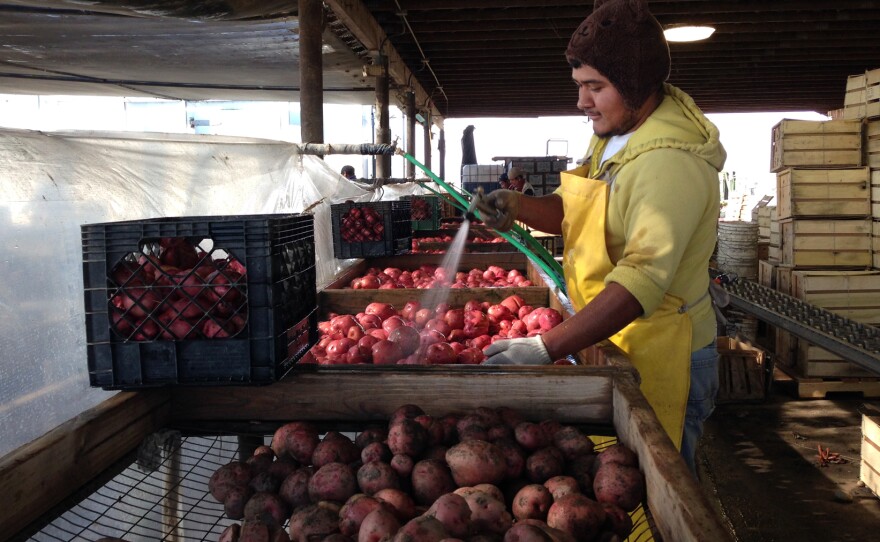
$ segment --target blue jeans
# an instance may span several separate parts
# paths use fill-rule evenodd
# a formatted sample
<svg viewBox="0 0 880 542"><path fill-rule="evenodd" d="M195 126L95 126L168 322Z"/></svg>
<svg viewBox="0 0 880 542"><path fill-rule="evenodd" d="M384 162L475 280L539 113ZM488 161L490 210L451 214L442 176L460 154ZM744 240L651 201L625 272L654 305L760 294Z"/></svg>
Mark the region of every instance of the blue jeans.
<svg viewBox="0 0 880 542"><path fill-rule="evenodd" d="M681 449L681 453L692 472L696 473L696 460L695 456L697 444L703 432L703 424L713 411L715 406L715 398L719 387L718 364L718 354L715 342L691 354L690 384Z"/></svg>

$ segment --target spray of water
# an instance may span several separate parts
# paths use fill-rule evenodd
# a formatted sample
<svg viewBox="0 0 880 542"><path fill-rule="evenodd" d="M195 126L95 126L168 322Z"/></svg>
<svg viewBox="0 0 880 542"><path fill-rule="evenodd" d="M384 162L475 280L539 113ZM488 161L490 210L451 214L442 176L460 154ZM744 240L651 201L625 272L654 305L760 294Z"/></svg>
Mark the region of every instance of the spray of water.
<svg viewBox="0 0 880 542"><path fill-rule="evenodd" d="M467 241L469 234L470 221L465 218L448 249L446 254L443 259L440 267L444 270L444 275L449 278L449 282L454 282L455 273L457 272L464 246ZM439 305L448 301L450 290L448 286L427 289L420 303L422 307L434 310Z"/></svg>

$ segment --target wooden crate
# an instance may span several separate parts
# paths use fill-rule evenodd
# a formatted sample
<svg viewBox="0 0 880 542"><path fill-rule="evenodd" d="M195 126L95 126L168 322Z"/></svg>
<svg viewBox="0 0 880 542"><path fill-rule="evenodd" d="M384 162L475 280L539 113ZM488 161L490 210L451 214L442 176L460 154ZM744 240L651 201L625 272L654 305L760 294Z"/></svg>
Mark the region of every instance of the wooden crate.
<svg viewBox="0 0 880 542"><path fill-rule="evenodd" d="M853 120L808 121L787 119L781 121L772 128L771 153L771 172L778 172L789 167L827 167L834 168L862 166L862 122Z"/></svg>
<svg viewBox="0 0 880 542"><path fill-rule="evenodd" d="M777 220L784 220L790 218L824 218L871 217L871 192L870 171L866 166L858 168L828 169L791 168L777 172Z"/></svg>
<svg viewBox="0 0 880 542"><path fill-rule="evenodd" d="M880 269L880 220L876 219L872 221L872 267L876 269Z"/></svg>
<svg viewBox="0 0 880 542"><path fill-rule="evenodd" d="M796 271L792 272L792 295L810 304L830 311L860 323L872 325L880 321L880 271ZM799 337L795 347L795 365L800 376L824 378L869 377L875 374Z"/></svg>
<svg viewBox="0 0 880 542"><path fill-rule="evenodd" d="M782 263L798 268L869 268L872 264L871 239L872 228L870 219L833 220L816 220L788 219L780 222L782 243Z"/></svg>
<svg viewBox="0 0 880 542"><path fill-rule="evenodd" d="M876 172L877 169L880 169L880 119L872 119L865 122L865 164ZM880 200L880 194L875 194L875 198Z"/></svg>
<svg viewBox="0 0 880 542"><path fill-rule="evenodd" d="M760 285L776 290L777 273L776 272L777 265L767 260L759 260L758 265L758 281Z"/></svg>
<svg viewBox="0 0 880 542"><path fill-rule="evenodd" d="M843 119L850 120L859 120L865 118L866 110L866 74L851 75L847 79L844 101Z"/></svg>
<svg viewBox="0 0 880 542"><path fill-rule="evenodd" d="M862 324L880 324L880 271L871 270L857 271L820 271L794 270L792 274L792 295L797 298L813 305L830 311Z"/></svg>
<svg viewBox="0 0 880 542"><path fill-rule="evenodd" d="M865 108L865 118L873 118L880 117L880 69L875 69L866 72L866 82L865 97L866 101Z"/></svg>
<svg viewBox="0 0 880 542"><path fill-rule="evenodd" d="M717 346L719 354L719 389L716 399L716 404L721 404L745 402L759 402L765 400L772 380L772 368L769 354L761 349L731 337L722 336L717 338Z"/></svg>
<svg viewBox="0 0 880 542"><path fill-rule="evenodd" d="M860 481L864 483L876 496L880 496L880 417L863 414L862 419L862 437L860 471Z"/></svg>

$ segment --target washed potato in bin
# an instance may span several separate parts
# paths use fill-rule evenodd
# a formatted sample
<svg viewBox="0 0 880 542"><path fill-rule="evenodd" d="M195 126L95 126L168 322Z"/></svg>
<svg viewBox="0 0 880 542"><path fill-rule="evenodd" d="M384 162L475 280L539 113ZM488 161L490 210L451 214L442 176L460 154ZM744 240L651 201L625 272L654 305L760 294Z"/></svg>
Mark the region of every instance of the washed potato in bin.
<svg viewBox="0 0 880 542"><path fill-rule="evenodd" d="M217 339L233 337L242 331L247 323L247 271L244 265L232 255L211 247L210 239L195 243L184 237L166 237L143 245L140 253L130 253L116 264L109 274L109 310L112 330L123 339L133 341L203 339Z"/></svg>

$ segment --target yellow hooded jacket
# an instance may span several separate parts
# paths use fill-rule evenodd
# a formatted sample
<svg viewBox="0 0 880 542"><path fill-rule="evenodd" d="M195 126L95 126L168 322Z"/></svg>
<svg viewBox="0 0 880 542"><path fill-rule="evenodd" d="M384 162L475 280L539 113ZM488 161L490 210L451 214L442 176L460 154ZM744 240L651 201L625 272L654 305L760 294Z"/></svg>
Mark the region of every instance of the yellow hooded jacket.
<svg viewBox="0 0 880 542"><path fill-rule="evenodd" d="M597 176L611 185L606 216L606 247L615 268L605 277L605 284L615 282L626 288L640 303L647 317L659 306L666 291L694 305L689 312L693 327L692 349L696 350L713 342L716 334L715 314L709 302L696 303L706 296L709 281L708 263L715 246L719 207L719 174L726 159L726 153L720 141L718 128L708 120L688 95L676 87L666 84L663 102L632 135L625 146L602 165ZM594 134L586 156L587 162L600 140Z"/></svg>

